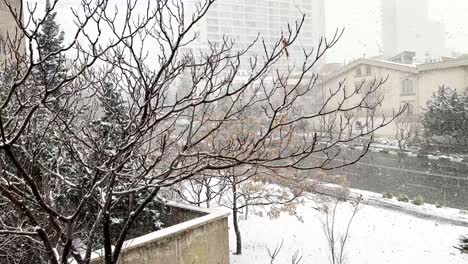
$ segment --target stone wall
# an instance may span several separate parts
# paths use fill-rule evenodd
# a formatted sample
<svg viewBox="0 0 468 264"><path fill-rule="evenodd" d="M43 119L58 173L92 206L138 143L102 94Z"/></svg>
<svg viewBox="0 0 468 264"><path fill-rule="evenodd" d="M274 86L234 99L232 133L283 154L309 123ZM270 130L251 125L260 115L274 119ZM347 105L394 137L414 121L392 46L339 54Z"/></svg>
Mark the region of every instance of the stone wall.
<svg viewBox="0 0 468 264"><path fill-rule="evenodd" d="M229 213L211 209L206 209L185 205L171 204L170 206L177 207L184 210L175 210L178 214L177 218L180 219L188 215L182 216L180 212L187 211L192 211L191 216L204 215L163 229L125 242L120 261L121 264L229 264L228 218ZM92 264L98 264L103 263L97 252L93 259Z"/></svg>

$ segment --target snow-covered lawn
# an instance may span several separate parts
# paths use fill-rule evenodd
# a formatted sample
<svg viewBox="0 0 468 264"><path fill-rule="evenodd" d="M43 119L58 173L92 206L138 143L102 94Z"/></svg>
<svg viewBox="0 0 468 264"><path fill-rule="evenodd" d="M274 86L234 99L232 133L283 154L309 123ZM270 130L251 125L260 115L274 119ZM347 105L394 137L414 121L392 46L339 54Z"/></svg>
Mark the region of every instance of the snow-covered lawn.
<svg viewBox="0 0 468 264"><path fill-rule="evenodd" d="M379 264L383 263L402 264L445 264L468 263L468 254L463 255L451 246L455 246L460 235L468 233L468 227L455 226L437 221L419 218L395 211L362 204L351 226L350 237L346 247L347 264ZM298 214L303 218L303 222L298 221L297 217L282 213L278 219L271 219L250 214L247 220L240 220L244 249L242 256L231 255L231 263L242 264L265 264L270 263L266 247L274 248L283 241L283 247L275 263L282 264L291 263L291 256L298 250L303 256L302 264L327 264L329 256L326 239L322 228L325 214L312 208L316 206L314 202L309 201L298 207ZM352 207L348 202L340 203L337 212L337 229L340 233L344 233L346 224L352 212ZM230 238L231 252L235 246L234 232L230 227Z"/></svg>

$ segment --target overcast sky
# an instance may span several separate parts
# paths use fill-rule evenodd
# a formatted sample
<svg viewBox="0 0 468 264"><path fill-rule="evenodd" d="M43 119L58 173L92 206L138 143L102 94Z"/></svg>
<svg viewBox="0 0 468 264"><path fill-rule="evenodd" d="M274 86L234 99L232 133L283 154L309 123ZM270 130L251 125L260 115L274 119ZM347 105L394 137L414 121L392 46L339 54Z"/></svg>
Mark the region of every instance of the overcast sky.
<svg viewBox="0 0 468 264"><path fill-rule="evenodd" d="M337 27L345 27L346 31L340 43L327 57L328 62L341 62L350 60L361 57L365 54L367 56L372 56L377 55L379 50L378 45L381 45L380 0L326 0L326 21L328 34L332 34ZM429 18L441 22L445 25L447 48L461 52L468 52L468 0L429 0Z"/></svg>
<svg viewBox="0 0 468 264"><path fill-rule="evenodd" d="M337 46L328 54L327 58L328 62L340 62L349 61L364 56L368 57L378 55L381 42L380 0L325 0L326 6L326 22L328 34L332 34L337 27L345 27L345 34ZM430 19L442 22L445 26L446 30L446 40L447 48L460 52L468 53L468 0L429 0L429 13ZM59 15L58 18L60 23L71 27L73 24L68 15ZM76 4L80 1L74 0L64 0L63 2L67 8L61 9L63 12L71 6ZM238 1L236 0L218 0L219 2L226 1ZM113 0L116 1L124 1L122 0Z"/></svg>

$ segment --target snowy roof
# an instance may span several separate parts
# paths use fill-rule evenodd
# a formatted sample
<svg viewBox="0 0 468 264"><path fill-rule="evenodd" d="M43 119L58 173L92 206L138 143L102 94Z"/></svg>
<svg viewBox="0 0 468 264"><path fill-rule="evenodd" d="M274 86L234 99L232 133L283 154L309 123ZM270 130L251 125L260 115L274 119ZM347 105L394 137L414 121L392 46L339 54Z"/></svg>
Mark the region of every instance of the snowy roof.
<svg viewBox="0 0 468 264"><path fill-rule="evenodd" d="M464 67L468 66L468 58L462 58L460 59L456 59L445 61L436 62L417 65L418 71L420 72L432 70L445 69L455 67Z"/></svg>
<svg viewBox="0 0 468 264"><path fill-rule="evenodd" d="M351 63L346 65L342 67L337 71L328 76L324 79L324 83L336 77L349 71L355 67L359 65L370 65L378 67L386 68L405 72L416 73L418 72L417 67L416 65L403 64L394 62L386 61L371 59L366 59L363 58L356 60Z"/></svg>
<svg viewBox="0 0 468 264"><path fill-rule="evenodd" d="M425 71L445 69L455 67L461 67L468 66L468 58L456 59L446 61L427 63L415 65L409 64L405 64L388 61L372 59L366 59L362 58L357 60L356 60L351 63L344 66L335 72L326 77L322 82L326 82L343 74L351 70L355 67L359 65L369 65L384 68L405 72L417 74Z"/></svg>

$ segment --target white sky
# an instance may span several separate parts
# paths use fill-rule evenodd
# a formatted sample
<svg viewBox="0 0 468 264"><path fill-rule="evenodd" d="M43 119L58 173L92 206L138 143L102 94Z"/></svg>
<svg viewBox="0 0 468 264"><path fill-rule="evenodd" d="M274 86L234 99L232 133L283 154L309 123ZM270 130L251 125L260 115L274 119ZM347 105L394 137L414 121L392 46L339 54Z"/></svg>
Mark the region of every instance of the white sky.
<svg viewBox="0 0 468 264"><path fill-rule="evenodd" d="M360 57L364 55L371 56L377 55L379 50L378 46L381 42L380 0L326 0L326 21L328 34L332 34L337 27L345 27L345 34L335 49L330 52L327 58L328 62L339 62L348 61ZM460 52L468 52L468 0L429 0L429 18L441 22L445 25L446 33L446 40L447 48Z"/></svg>
<svg viewBox="0 0 468 264"><path fill-rule="evenodd" d="M381 41L380 0L325 0L326 6L326 22L328 34L332 34L337 27L340 28L345 27L345 33L343 37L336 47L327 54L327 62L340 62L349 61L364 56L370 57L378 54ZM468 54L468 0L429 0L429 13L430 19L442 22L445 26L446 32L446 44L449 49ZM73 26L70 16L64 15L58 15L59 22L63 24L65 29L69 26ZM77 4L78 0L62 0L63 5L69 7ZM218 0L219 2L228 1L238 1L236 0ZM124 1L122 0L113 0L116 1Z"/></svg>

